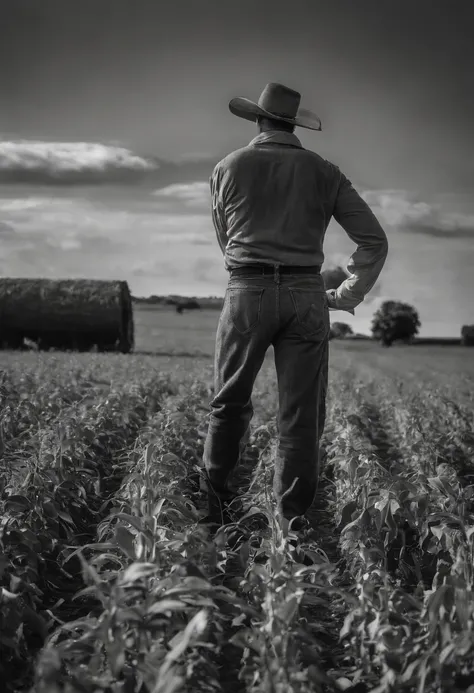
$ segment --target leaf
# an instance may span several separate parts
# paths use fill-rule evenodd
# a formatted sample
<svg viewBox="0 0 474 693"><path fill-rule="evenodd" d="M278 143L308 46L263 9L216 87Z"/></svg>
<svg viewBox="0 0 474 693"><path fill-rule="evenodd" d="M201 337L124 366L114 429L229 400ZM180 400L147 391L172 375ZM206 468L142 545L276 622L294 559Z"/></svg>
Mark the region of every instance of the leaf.
<svg viewBox="0 0 474 693"><path fill-rule="evenodd" d="M256 506L252 506L240 519L240 522L251 517L255 515L262 515L266 517L270 524L271 524L271 519L269 514L267 511L260 508Z"/></svg>
<svg viewBox="0 0 474 693"><path fill-rule="evenodd" d="M345 525L351 521L353 513L357 510L357 500L352 500L343 507L341 515L341 519L339 525Z"/></svg>
<svg viewBox="0 0 474 693"><path fill-rule="evenodd" d="M154 507L153 506L152 516L157 517L160 513L163 505L167 499L165 498L160 498L156 503Z"/></svg>
<svg viewBox="0 0 474 693"><path fill-rule="evenodd" d="M174 421L172 422L178 421L187 420L187 415L183 412L179 411L175 411L168 416L169 421Z"/></svg>
<svg viewBox="0 0 474 693"><path fill-rule="evenodd" d="M103 551L112 550L116 549L116 544L108 542L109 543L98 543L86 544L73 551L64 559L64 563L66 563L72 558L77 555L81 554L83 550L88 549L93 549L96 551Z"/></svg>
<svg viewBox="0 0 474 693"><path fill-rule="evenodd" d="M239 556L242 565L244 569L247 567L249 559L250 554L249 543L248 541L244 541L240 547ZM275 571L275 568L272 563L272 567ZM273 555L272 558L273 560Z"/></svg>
<svg viewBox="0 0 474 693"><path fill-rule="evenodd" d="M446 525L442 524L443 525L431 525L430 528L432 534L440 540L444 537L446 528Z"/></svg>
<svg viewBox="0 0 474 693"><path fill-rule="evenodd" d="M152 614L154 615L166 613L168 611L182 611L186 610L190 607L183 602L179 600L167 599L166 598L156 602L147 609L147 614Z"/></svg>
<svg viewBox="0 0 474 693"><path fill-rule="evenodd" d="M159 568L156 564L135 562L129 566L119 578L119 583L123 585L131 583L141 579L150 577L154 574L156 574Z"/></svg>
<svg viewBox="0 0 474 693"><path fill-rule="evenodd" d="M57 513L59 517L69 524L75 525L74 524L74 522L72 518L68 512L58 510L58 512Z"/></svg>
<svg viewBox="0 0 474 693"><path fill-rule="evenodd" d="M172 647L172 650L166 655L164 664L168 665L177 660L192 643L193 640L203 633L207 626L207 614L205 610L201 610L193 617L184 630L178 633L169 643Z"/></svg>
<svg viewBox="0 0 474 693"><path fill-rule="evenodd" d="M123 640L113 639L105 643L105 647L107 654L108 661L112 673L115 678L119 677L125 664L125 653Z"/></svg>
<svg viewBox="0 0 474 693"><path fill-rule="evenodd" d="M44 512L49 518L54 519L58 516L58 513L56 507L53 502L49 501L45 501L47 502L44 502L42 507Z"/></svg>
<svg viewBox="0 0 474 693"><path fill-rule="evenodd" d="M394 519L392 513L391 505L391 501L389 501L387 505L387 511L385 521L389 528L396 531L397 529L397 524Z"/></svg>
<svg viewBox="0 0 474 693"><path fill-rule="evenodd" d="M428 477L427 479L428 483L431 487L436 489L439 491L446 493L442 480L438 477Z"/></svg>
<svg viewBox="0 0 474 693"><path fill-rule="evenodd" d="M241 614L235 617L234 618L231 623L232 627L236 627L240 626L247 620L247 616L245 613L241 613Z"/></svg>
<svg viewBox="0 0 474 693"><path fill-rule="evenodd" d="M264 566L259 564L254 564L251 568L251 574L254 575L258 576L262 581L267 581L271 578L268 572Z"/></svg>
<svg viewBox="0 0 474 693"><path fill-rule="evenodd" d="M134 535L122 525L117 525L115 529L114 536L115 540L120 548L122 549L127 556L133 560L137 559L136 558L136 554L134 542Z"/></svg>
<svg viewBox="0 0 474 693"><path fill-rule="evenodd" d="M70 438L65 438L61 441L60 446L62 454L73 447L74 440Z"/></svg>
<svg viewBox="0 0 474 693"><path fill-rule="evenodd" d="M449 644L445 646L439 655L439 661L442 665L454 650L458 650L455 643L449 643Z"/></svg>
<svg viewBox="0 0 474 693"><path fill-rule="evenodd" d="M258 641L261 636L259 631L254 632L250 629L247 629L239 631L232 636L230 638L228 642L234 645L243 649L247 648L251 649L258 654L260 654L260 649Z"/></svg>
<svg viewBox="0 0 474 693"><path fill-rule="evenodd" d="M147 471L151 466L153 455L155 448L154 444L150 443L146 447L144 455L145 465L145 471Z"/></svg>
<svg viewBox="0 0 474 693"><path fill-rule="evenodd" d="M11 495L6 499L4 506L5 511L14 512L19 512L28 510L31 506L30 501L25 497L21 495Z"/></svg>
<svg viewBox="0 0 474 693"><path fill-rule="evenodd" d="M113 516L115 517L129 523L133 527L138 531L145 533L145 529L141 520L137 517L124 513L119 512Z"/></svg>
<svg viewBox="0 0 474 693"><path fill-rule="evenodd" d="M291 596L279 609L279 617L284 621L287 626L290 624L296 613L299 605L298 600L295 596Z"/></svg>
<svg viewBox="0 0 474 693"><path fill-rule="evenodd" d="M466 536L468 540L474 535L474 526L471 526L466 532Z"/></svg>

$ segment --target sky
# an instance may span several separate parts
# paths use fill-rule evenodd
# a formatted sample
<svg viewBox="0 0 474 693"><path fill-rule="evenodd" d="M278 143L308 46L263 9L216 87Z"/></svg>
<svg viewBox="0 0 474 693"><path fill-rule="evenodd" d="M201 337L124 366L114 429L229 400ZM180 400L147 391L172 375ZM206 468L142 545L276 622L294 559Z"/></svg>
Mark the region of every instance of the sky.
<svg viewBox="0 0 474 693"><path fill-rule="evenodd" d="M256 100L267 82L278 81L302 93L301 106L315 111L322 121L322 132L296 129L302 145L338 165L369 204L387 232L390 253L379 280L354 317L340 311L330 317L350 323L356 331L369 333L372 316L383 300L400 300L414 305L421 316L421 336L458 336L461 324L474 322L474 113L472 20L474 16L469 0L397 0L291 0L197 0L0 0L0 276L121 278L127 280L133 294L223 295L228 278L211 219L208 181L214 165L230 151L246 145L256 134L256 125L231 115L227 102L236 95ZM324 267L345 266L355 247L333 219L326 234Z"/></svg>

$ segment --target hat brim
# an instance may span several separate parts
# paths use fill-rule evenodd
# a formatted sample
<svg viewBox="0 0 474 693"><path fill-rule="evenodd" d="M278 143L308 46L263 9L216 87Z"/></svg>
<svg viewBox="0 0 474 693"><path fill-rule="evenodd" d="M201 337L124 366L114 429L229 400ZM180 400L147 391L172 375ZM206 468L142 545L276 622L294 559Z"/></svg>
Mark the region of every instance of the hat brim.
<svg viewBox="0 0 474 693"><path fill-rule="evenodd" d="M229 109L235 116L243 118L250 121L255 122L258 115L263 116L305 128L318 131L322 131L321 121L317 115L306 109L299 109L295 118L289 118L278 116L262 108L256 103L244 97L235 97L229 103Z"/></svg>

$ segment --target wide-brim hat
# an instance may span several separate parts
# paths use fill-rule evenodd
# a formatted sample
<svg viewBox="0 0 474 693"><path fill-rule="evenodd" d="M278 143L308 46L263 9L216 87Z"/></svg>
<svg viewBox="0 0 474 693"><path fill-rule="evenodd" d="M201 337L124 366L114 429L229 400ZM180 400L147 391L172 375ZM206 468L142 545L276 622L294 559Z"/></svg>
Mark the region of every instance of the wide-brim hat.
<svg viewBox="0 0 474 693"><path fill-rule="evenodd" d="M263 90L257 103L243 97L233 98L229 103L229 109L236 116L255 122L258 116L262 116L286 122L296 126L318 131L322 130L320 118L314 113L306 109L299 108L301 97L300 93L279 83L268 83Z"/></svg>

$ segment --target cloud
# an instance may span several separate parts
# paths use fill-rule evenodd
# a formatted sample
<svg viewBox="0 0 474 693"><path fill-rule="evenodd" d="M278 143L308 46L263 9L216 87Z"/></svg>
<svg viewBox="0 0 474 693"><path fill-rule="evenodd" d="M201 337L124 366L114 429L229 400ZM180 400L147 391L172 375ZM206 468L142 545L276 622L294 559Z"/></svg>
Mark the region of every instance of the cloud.
<svg viewBox="0 0 474 693"><path fill-rule="evenodd" d="M221 264L217 258L200 257L193 264L193 276L197 281L207 283L214 283L216 275L216 270L221 268Z"/></svg>
<svg viewBox="0 0 474 693"><path fill-rule="evenodd" d="M211 204L209 183L202 181L195 181L187 183L178 183L172 184L160 189L153 191L152 195L161 202L177 205L181 205L187 208L197 209L209 212Z"/></svg>
<svg viewBox="0 0 474 693"><path fill-rule="evenodd" d="M137 204L132 200L130 205L126 197L105 201L81 198L43 197L37 196L23 199L0 198L0 213L4 220L4 229L0 228L0 234L13 232L20 237L29 234L56 240L59 246L59 240L70 239L63 246L72 249L71 239L84 242L90 238L102 237L119 239L129 245L144 243L147 247L172 243L207 246L215 242L215 234L210 216L188 208L176 210L176 199L169 209L155 207L153 201L149 196Z"/></svg>
<svg viewBox="0 0 474 693"><path fill-rule="evenodd" d="M341 284L348 276L347 272L345 272L343 268L339 266L340 267L333 267L322 271L322 275L325 283L326 289L334 289L338 288Z"/></svg>
<svg viewBox="0 0 474 693"><path fill-rule="evenodd" d="M179 273L179 268L173 264L152 258L143 261L138 260L130 267L129 271L132 276L136 277L157 278L157 277L170 279L177 276Z"/></svg>
<svg viewBox="0 0 474 693"><path fill-rule="evenodd" d="M140 185L151 189L164 188L169 185L203 181L207 186L212 170L220 157L202 153L191 153L180 155L173 161L160 158L154 155L143 156L118 143L82 142L62 142L8 139L4 136L0 141L0 183L52 185L56 186L95 185L107 183L126 185Z"/></svg>
<svg viewBox="0 0 474 693"><path fill-rule="evenodd" d="M8 237L12 236L16 233L14 227L6 223L0 221L0 237L4 239Z"/></svg>
<svg viewBox="0 0 474 693"><path fill-rule="evenodd" d="M22 140L10 141L0 141L0 182L51 184L76 184L112 182L132 182L142 179L159 168L159 162L155 159L141 157L124 147L85 142L53 142Z"/></svg>
<svg viewBox="0 0 474 693"><path fill-rule="evenodd" d="M467 236L474 235L474 215L452 212L444 212L441 205L431 204L417 200L416 196L405 190L388 189L386 190L373 190L361 192L361 196L369 205L382 224L434 236Z"/></svg>
<svg viewBox="0 0 474 693"><path fill-rule="evenodd" d="M167 197L174 200L170 210L157 207L157 200L147 192L109 196L108 189L101 188L103 194L88 192L88 197L77 195L77 191L62 189L61 194L43 196L31 189L34 195L22 198L12 197L16 186L11 186L0 200L0 263L10 276L22 276L120 278L128 280L133 291L142 295L149 293L167 293L175 287L204 287L206 264L196 266L200 278L195 278L194 262L214 256L214 269L209 268L209 286L215 294L225 283L226 274L209 214L186 206L178 213L172 209L177 203L175 192L185 197L184 190L180 188ZM186 199L196 199L193 193ZM199 185L192 189L198 194Z"/></svg>

